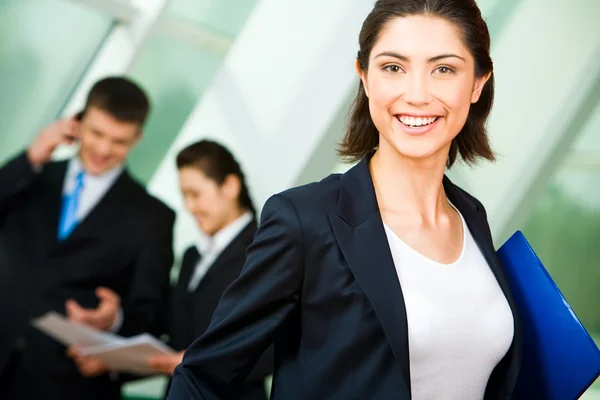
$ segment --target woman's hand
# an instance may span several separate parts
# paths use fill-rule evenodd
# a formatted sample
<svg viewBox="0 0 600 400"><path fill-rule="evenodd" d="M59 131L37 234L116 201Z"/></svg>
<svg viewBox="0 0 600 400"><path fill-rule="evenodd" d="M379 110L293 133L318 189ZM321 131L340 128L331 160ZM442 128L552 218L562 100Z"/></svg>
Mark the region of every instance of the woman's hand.
<svg viewBox="0 0 600 400"><path fill-rule="evenodd" d="M82 375L86 377L95 377L103 374L108 372L108 368L100 361L94 358L85 356L82 355L77 347L70 347L67 352L67 355L73 359L77 367Z"/></svg>
<svg viewBox="0 0 600 400"><path fill-rule="evenodd" d="M168 355L154 356L149 359L149 364L157 373L161 373L166 374L172 376L174 372L175 367L181 363L184 355L184 350L173 355Z"/></svg>

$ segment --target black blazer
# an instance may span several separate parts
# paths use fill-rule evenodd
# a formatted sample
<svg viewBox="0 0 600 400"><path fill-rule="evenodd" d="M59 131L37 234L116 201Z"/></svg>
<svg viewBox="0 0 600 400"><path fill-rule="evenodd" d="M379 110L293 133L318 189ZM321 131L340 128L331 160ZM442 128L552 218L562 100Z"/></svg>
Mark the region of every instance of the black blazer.
<svg viewBox="0 0 600 400"><path fill-rule="evenodd" d="M188 285L197 264L200 260L200 255L195 246L188 248L183 257L178 282L173 288L164 330L168 333L170 346L178 351L187 349L195 339L199 337L205 332L209 325L214 312L225 289L238 277L246 259L246 249L252 242L257 229L256 221L251 221L223 251L217 258L193 292L188 292ZM273 358L272 345L260 359L237 393L229 399L260 399L265 400L267 398L264 385L264 377L273 373Z"/></svg>
<svg viewBox="0 0 600 400"><path fill-rule="evenodd" d="M143 187L131 178L127 172L123 172L104 196L66 240L60 242L57 238L63 183L67 167L67 161L48 163L39 174L34 172L25 154L21 154L0 168L0 322L0 371L8 372L6 367L20 345L17 368L13 364L9 369L18 375L12 380L17 381L19 371L26 370L39 377L14 390L26 390L27 395L34 396L30 390L41 390L43 399L120 399L120 385L106 375L91 379L82 377L71 359L66 357L64 346L31 326L30 320L52 310L65 314L64 302L71 297L85 307L97 307L98 301L95 292L96 287L105 286L120 294L124 320L119 334L127 336L145 332L155 323L160 313L162 298L168 292L169 272L173 262L172 241L174 213L162 203L148 194Z"/></svg>
<svg viewBox="0 0 600 400"><path fill-rule="evenodd" d="M168 400L199 399L225 399L228 388L236 385L248 371L252 363L271 341L275 340L275 371L272 393L274 399L411 399L407 319L402 293L380 215L366 158L346 174L330 176L323 181L284 192L269 199L265 205L256 239L248 250L247 261L240 276L225 292L208 330L187 352L182 363L176 370ZM519 321L503 269L495 253L484 209L479 202L444 178L444 188L451 202L459 209L509 302L515 318L515 335L510 350L493 372L486 390L486 399L510 399L520 365L522 336Z"/></svg>

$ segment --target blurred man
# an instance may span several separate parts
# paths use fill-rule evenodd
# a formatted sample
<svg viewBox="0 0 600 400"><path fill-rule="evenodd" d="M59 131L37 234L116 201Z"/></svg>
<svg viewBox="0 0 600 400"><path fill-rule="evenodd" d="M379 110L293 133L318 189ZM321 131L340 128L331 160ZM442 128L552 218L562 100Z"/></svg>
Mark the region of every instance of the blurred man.
<svg viewBox="0 0 600 400"><path fill-rule="evenodd" d="M127 172L125 166L126 157L141 137L141 130L149 111L149 102L143 91L133 83L123 78L108 78L98 82L89 93L84 111L77 118L57 122L43 130L27 150L0 168L0 354L0 398L5 400L22 399L120 399L120 384L101 370L84 372L94 378L85 378L77 367L77 357L70 358L65 347L31 326L31 320L52 310L68 316L72 320L100 329L128 336L149 330L156 320L161 298L168 287L169 270L173 262L172 245L173 212L146 192ZM52 153L59 144L75 142L80 144L77 156L67 161L50 162Z"/></svg>

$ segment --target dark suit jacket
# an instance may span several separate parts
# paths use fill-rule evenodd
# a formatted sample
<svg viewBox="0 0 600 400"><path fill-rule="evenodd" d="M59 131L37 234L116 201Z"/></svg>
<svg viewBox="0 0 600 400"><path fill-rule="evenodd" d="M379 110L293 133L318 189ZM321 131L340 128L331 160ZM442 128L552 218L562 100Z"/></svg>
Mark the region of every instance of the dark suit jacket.
<svg viewBox="0 0 600 400"><path fill-rule="evenodd" d="M346 174L330 176L321 182L290 190L274 196L266 203L255 240L248 250L247 260L240 276L226 291L206 333L190 348L176 372L168 399L224 399L229 388L236 385L249 370L251 364L271 341L275 340L275 371L272 393L274 399L411 399L407 319L403 296L382 222L366 158ZM496 257L484 207L475 199L444 178L444 187L449 200L459 209L509 302L515 318L515 337L508 353L495 369L488 383L485 399L510 399L520 365L522 334L514 303L502 266Z"/></svg>
<svg viewBox="0 0 600 400"><path fill-rule="evenodd" d="M66 240L60 242L57 238L63 183L67 165L66 161L47 164L39 174L34 172L25 154L21 154L0 168L0 319L2 326L0 333L0 372L15 353L17 341L23 344L16 373L22 370L39 375L41 381L34 380L17 390L24 390L22 396L38 396L30 390L43 390L43 399L120 399L120 386L106 375L92 379L83 378L71 360L65 356L65 347L31 326L31 320L51 310L64 314L64 302L71 297L85 307L97 307L98 301L94 290L99 286L107 287L120 294L124 319L119 334L127 336L145 332L159 316L162 298L168 290L169 271L173 261L172 240L174 213L162 203L148 194L127 172L123 172L104 196Z"/></svg>
<svg viewBox="0 0 600 400"><path fill-rule="evenodd" d="M169 335L169 344L178 351L187 349L195 339L199 337L205 332L209 325L214 312L225 289L238 277L246 259L246 249L252 242L257 229L256 221L251 221L223 251L217 258L193 292L188 292L188 285L200 257L196 247L190 247L184 255L177 285L173 288L165 328ZM230 399L266 399L264 384L265 376L273 373L273 357L272 346L270 346L241 386L238 393Z"/></svg>

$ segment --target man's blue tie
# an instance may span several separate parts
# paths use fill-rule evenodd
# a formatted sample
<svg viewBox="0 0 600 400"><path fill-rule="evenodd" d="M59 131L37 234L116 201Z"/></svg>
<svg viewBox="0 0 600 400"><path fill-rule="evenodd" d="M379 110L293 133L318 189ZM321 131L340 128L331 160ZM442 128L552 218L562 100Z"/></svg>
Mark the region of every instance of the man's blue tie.
<svg viewBox="0 0 600 400"><path fill-rule="evenodd" d="M80 195L83 188L85 174L83 170L77 174L75 181L75 187L71 193L63 196L61 216L59 223L59 227L58 238L64 241L76 226L78 222L77 219L77 212Z"/></svg>

